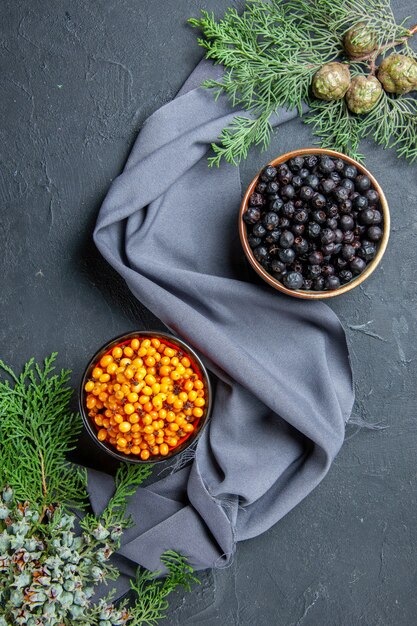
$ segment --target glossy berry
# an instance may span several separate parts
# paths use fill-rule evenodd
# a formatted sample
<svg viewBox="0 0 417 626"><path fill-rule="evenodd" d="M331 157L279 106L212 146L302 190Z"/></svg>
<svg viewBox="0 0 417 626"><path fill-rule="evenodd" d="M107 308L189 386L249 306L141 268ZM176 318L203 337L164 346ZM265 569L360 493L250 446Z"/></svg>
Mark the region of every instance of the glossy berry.
<svg viewBox="0 0 417 626"><path fill-rule="evenodd" d="M339 222L340 224L340 229L343 231L349 231L353 229L355 225L354 219L349 215L342 215Z"/></svg>
<svg viewBox="0 0 417 626"><path fill-rule="evenodd" d="M326 200L325 196L319 193L315 193L312 198L311 201L311 206L315 209L323 209L326 205Z"/></svg>
<svg viewBox="0 0 417 626"><path fill-rule="evenodd" d="M369 190L371 186L371 182L368 176L364 175L360 175L356 177L355 182L355 188L361 193L365 192Z"/></svg>
<svg viewBox="0 0 417 626"><path fill-rule="evenodd" d="M358 255L366 261L368 262L370 261L375 257L376 253L376 247L370 242L367 241L362 243L362 247L358 250Z"/></svg>
<svg viewBox="0 0 417 626"><path fill-rule="evenodd" d="M304 281L303 290L304 290L308 291L312 289L313 285L313 281L311 279L305 278L304 277Z"/></svg>
<svg viewBox="0 0 417 626"><path fill-rule="evenodd" d="M333 242L332 242L322 246L322 251L324 256L330 256L336 253L336 244Z"/></svg>
<svg viewBox="0 0 417 626"><path fill-rule="evenodd" d="M335 238L335 243L339 243L343 242L344 238L344 235L342 230L337 228L337 229L334 230Z"/></svg>
<svg viewBox="0 0 417 626"><path fill-rule="evenodd" d="M355 188L355 185L354 183L351 179L347 178L346 178L341 181L340 186L346 189L350 195L354 190Z"/></svg>
<svg viewBox="0 0 417 626"><path fill-rule="evenodd" d="M303 168L304 164L304 158L301 156L298 156L291 158L288 162L289 169L294 173L298 172Z"/></svg>
<svg viewBox="0 0 417 626"><path fill-rule="evenodd" d="M256 259L256 260L260 261L267 258L268 256L268 252L267 248L263 245L258 245L254 250L254 255Z"/></svg>
<svg viewBox="0 0 417 626"><path fill-rule="evenodd" d="M262 240L260 237L257 237L252 234L251 233L248 237L248 241L251 248L254 248L261 244Z"/></svg>
<svg viewBox="0 0 417 626"><path fill-rule="evenodd" d="M259 222L253 226L252 233L255 237L264 237L267 231L266 230L264 226Z"/></svg>
<svg viewBox="0 0 417 626"><path fill-rule="evenodd" d="M303 284L303 276L298 272L292 271L285 275L284 280L284 285L288 288L293 290L297 290L302 288Z"/></svg>
<svg viewBox="0 0 417 626"><path fill-rule="evenodd" d="M361 211L367 208L368 208L369 203L368 199L365 196L359 195L354 198L354 199L352 203L353 207L357 210Z"/></svg>
<svg viewBox="0 0 417 626"><path fill-rule="evenodd" d="M279 219L278 215L274 212L270 212L266 213L263 219L263 224L267 230L271 231L275 229L278 225L279 221Z"/></svg>
<svg viewBox="0 0 417 626"><path fill-rule="evenodd" d="M316 291L323 291L324 289L325 284L325 280L322 276L318 276L313 282L313 289Z"/></svg>
<svg viewBox="0 0 417 626"><path fill-rule="evenodd" d="M333 197L335 198L336 202L341 203L346 201L349 197L349 191L344 187L340 186L335 189L333 193Z"/></svg>
<svg viewBox="0 0 417 626"><path fill-rule="evenodd" d="M277 173L277 171L275 167L271 166L267 166L263 171L261 175L261 180L267 182L272 180L276 177Z"/></svg>
<svg viewBox="0 0 417 626"><path fill-rule="evenodd" d="M336 187L336 182L329 178L330 179L325 179L320 182L319 187L320 191L327 195L331 193Z"/></svg>
<svg viewBox="0 0 417 626"><path fill-rule="evenodd" d="M300 175L295 175L292 180L291 183L294 188L299 189L303 184L303 180Z"/></svg>
<svg viewBox="0 0 417 626"><path fill-rule="evenodd" d="M254 224L259 221L260 217L261 217L261 213L259 209L254 207L249 207L245 212L243 216L245 223L250 224Z"/></svg>
<svg viewBox="0 0 417 626"><path fill-rule="evenodd" d="M307 186L310 186L312 189L316 191L318 189L320 180L319 179L316 175L312 174L308 175L305 180Z"/></svg>
<svg viewBox="0 0 417 626"><path fill-rule="evenodd" d="M371 225L373 224L374 216L374 209L370 208L366 208L366 209L360 212L358 218L359 222L364 225Z"/></svg>
<svg viewBox="0 0 417 626"><path fill-rule="evenodd" d="M320 171L324 174L328 174L335 169L335 165L333 159L326 155L325 155L320 158L320 160L318 166Z"/></svg>
<svg viewBox="0 0 417 626"><path fill-rule="evenodd" d="M358 172L356 167L352 165L348 164L344 166L343 173L344 177L352 179L356 178Z"/></svg>
<svg viewBox="0 0 417 626"><path fill-rule="evenodd" d="M334 290L339 288L340 286L340 281L338 277L333 275L332 276L328 276L325 281L325 285L328 290Z"/></svg>
<svg viewBox="0 0 417 626"><path fill-rule="evenodd" d="M342 159L338 158L339 159L334 159L335 170L338 172L343 172L345 166L345 162Z"/></svg>
<svg viewBox="0 0 417 626"><path fill-rule="evenodd" d="M276 198L270 203L269 208L270 210L275 212L278 213L280 212L282 208L284 203L282 199L278 198Z"/></svg>
<svg viewBox="0 0 417 626"><path fill-rule="evenodd" d="M294 262L296 255L295 251L291 248L287 248L285 249L281 249L278 254L279 258L283 263L290 264Z"/></svg>
<svg viewBox="0 0 417 626"><path fill-rule="evenodd" d="M379 241L382 237L383 233L381 228L378 226L371 226L367 231L367 237L372 241Z"/></svg>
<svg viewBox="0 0 417 626"><path fill-rule="evenodd" d="M367 190L365 195L368 201L370 206L374 206L379 200L379 194L376 190L372 189L368 189L370 190Z"/></svg>
<svg viewBox="0 0 417 626"><path fill-rule="evenodd" d="M313 188L307 185L303 185L305 186L302 186L299 193L300 199L307 202L311 200L312 199L315 192L314 192Z"/></svg>
<svg viewBox="0 0 417 626"><path fill-rule="evenodd" d="M295 238L294 243L294 249L297 255L301 256L307 253L309 248L309 245L307 240L300 236L299 236Z"/></svg>
<svg viewBox="0 0 417 626"><path fill-rule="evenodd" d="M282 198L290 199L294 198L295 194L295 188L290 184L285 184L281 189L281 190L280 194Z"/></svg>
<svg viewBox="0 0 417 626"><path fill-rule="evenodd" d="M309 265L307 269L307 273L310 278L313 279L314 279L321 275L321 266L319 265Z"/></svg>
<svg viewBox="0 0 417 626"><path fill-rule="evenodd" d="M295 210L294 203L291 201L287 201L283 206L281 211L282 215L288 218L292 218L294 214Z"/></svg>
<svg viewBox="0 0 417 626"><path fill-rule="evenodd" d="M323 262L323 255L321 251L315 250L309 255L308 260L309 264L314 265L321 265Z"/></svg>
<svg viewBox="0 0 417 626"><path fill-rule="evenodd" d="M315 222L310 222L307 227L307 232L309 237L313 239L319 237L322 229L320 225Z"/></svg>
<svg viewBox="0 0 417 626"><path fill-rule="evenodd" d="M302 209L294 213L294 219L295 223L302 224L303 224L308 221L308 212L304 209Z"/></svg>
<svg viewBox="0 0 417 626"><path fill-rule="evenodd" d="M314 221L320 224L322 224L326 221L327 217L326 212L322 210L318 210L313 212L312 217Z"/></svg>
<svg viewBox="0 0 417 626"><path fill-rule="evenodd" d="M351 261L355 255L355 250L353 246L349 244L344 244L341 251L342 257L342 258L348 261Z"/></svg>
<svg viewBox="0 0 417 626"><path fill-rule="evenodd" d="M279 242L281 248L291 248L294 242L294 236L292 232L288 231L283 231L280 237Z"/></svg>
<svg viewBox="0 0 417 626"><path fill-rule="evenodd" d="M303 224L293 224L291 228L292 231L295 236L299 236L304 234L305 230L305 225Z"/></svg>
<svg viewBox="0 0 417 626"><path fill-rule="evenodd" d="M361 273L362 273L366 266L366 265L365 261L361 258L357 256L355 257L354 257L350 263L350 270L351 270L353 274L357 275Z"/></svg>
<svg viewBox="0 0 417 626"><path fill-rule="evenodd" d="M339 278L341 281L343 285L351 280L352 280L353 276L352 272L348 270L342 269L339 274Z"/></svg>
<svg viewBox="0 0 417 626"><path fill-rule="evenodd" d="M265 237L265 242L272 244L274 243L278 243L279 239L281 235L281 229L277 228L273 230L268 232Z"/></svg>
<svg viewBox="0 0 417 626"><path fill-rule="evenodd" d="M287 271L285 263L277 259L273 259L271 263L271 270L277 274L284 275Z"/></svg>
<svg viewBox="0 0 417 626"><path fill-rule="evenodd" d="M274 181L272 181L267 184L265 191L268 195L277 194L279 190L279 184Z"/></svg>
<svg viewBox="0 0 417 626"><path fill-rule="evenodd" d="M304 167L299 171L299 175L302 180L303 180L310 174L310 170L308 168Z"/></svg>
<svg viewBox="0 0 417 626"><path fill-rule="evenodd" d="M325 245L334 242L335 238L335 236L334 231L328 228L326 228L322 230L321 235L321 242Z"/></svg>
<svg viewBox="0 0 417 626"><path fill-rule="evenodd" d="M291 220L288 218L284 216L282 216L279 220L279 226L283 229L287 229L289 228L291 224Z"/></svg>

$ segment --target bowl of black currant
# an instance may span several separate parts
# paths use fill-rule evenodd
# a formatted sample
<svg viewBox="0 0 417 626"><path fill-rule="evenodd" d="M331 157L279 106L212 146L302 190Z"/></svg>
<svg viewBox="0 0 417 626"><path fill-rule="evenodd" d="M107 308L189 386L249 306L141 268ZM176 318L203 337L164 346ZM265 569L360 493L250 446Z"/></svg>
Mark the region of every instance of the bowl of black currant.
<svg viewBox="0 0 417 626"><path fill-rule="evenodd" d="M388 243L390 228L390 217L388 203L381 187L373 175L359 162L336 151L314 148L305 148L286 153L270 162L255 176L244 195L239 214L239 231L243 249L254 270L272 287L291 296L306 299L320 299L334 297L350 291L368 278L380 263Z"/></svg>

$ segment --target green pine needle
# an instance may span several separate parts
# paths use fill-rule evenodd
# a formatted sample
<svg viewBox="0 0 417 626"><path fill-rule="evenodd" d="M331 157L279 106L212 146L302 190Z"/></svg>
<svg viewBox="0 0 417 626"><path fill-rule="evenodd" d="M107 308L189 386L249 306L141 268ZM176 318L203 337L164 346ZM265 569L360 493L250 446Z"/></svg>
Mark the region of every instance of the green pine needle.
<svg viewBox="0 0 417 626"><path fill-rule="evenodd" d="M86 500L86 472L70 463L65 456L75 447L82 425L80 416L70 412L68 406L72 391L68 385L70 372L65 370L54 374L55 352L40 367L32 358L24 367L22 374L18 376L0 360L0 369L6 374L6 378L0 381L0 485L9 484L13 489L17 500L30 502L44 512L48 506L59 501L64 505L84 508Z"/></svg>
<svg viewBox="0 0 417 626"><path fill-rule="evenodd" d="M400 156L412 161L416 158L416 99L411 96L393 96L386 94L369 114L363 116L351 114L343 101L328 103L314 99L311 94L311 83L316 70L329 61L344 60L342 42L344 33L354 24L364 21L376 32L379 48L408 36L407 19L397 25L389 0L273 0L266 2L259 0L249 0L243 13L239 15L235 9L229 9L221 20L216 21L213 14L203 11L199 19L190 19L189 23L203 33L197 43L204 48L206 58L224 66L225 71L221 81L207 80L203 86L212 90L216 98L224 94L235 108L248 112L246 117L241 111L221 133L216 144L212 146L214 153L209 159L210 166L219 166L222 159L235 165L247 157L250 146L256 145L267 148L272 132L270 116L281 108L288 110L295 109L312 128L322 147L330 147L362 160L363 156L359 150L360 141L365 137L371 137L382 146L395 148ZM368 70L365 62L355 62L351 67L352 74L363 74ZM417 54L404 41L404 53L417 58ZM307 116L303 116L303 104L309 105L310 111ZM388 48L382 56L393 50Z"/></svg>

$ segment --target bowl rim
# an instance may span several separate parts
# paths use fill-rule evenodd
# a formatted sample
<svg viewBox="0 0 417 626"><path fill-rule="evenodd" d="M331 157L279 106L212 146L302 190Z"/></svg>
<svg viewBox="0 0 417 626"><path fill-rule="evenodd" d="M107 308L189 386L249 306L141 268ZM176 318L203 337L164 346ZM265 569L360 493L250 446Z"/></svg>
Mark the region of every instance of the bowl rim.
<svg viewBox="0 0 417 626"><path fill-rule="evenodd" d="M175 335L164 331L138 330L121 334L108 341L99 348L90 359L83 372L78 391L78 400L79 408L85 428L92 439L100 449L119 461L136 464L149 464L166 463L187 449L198 440L210 419L213 401L211 381L207 370L200 357L192 347L186 342ZM109 444L100 441L87 413L84 401L86 392L84 388L90 372L100 358L112 348L136 337L150 337L163 338L184 349L191 357L200 370L205 387L208 401L203 415L198 422L198 428L181 444L166 456L145 460L120 453Z"/></svg>
<svg viewBox="0 0 417 626"><path fill-rule="evenodd" d="M380 185L372 173L363 165L353 158L335 150L311 147L296 149L285 153L271 160L260 169L249 185L243 197L239 211L239 232L241 243L247 258L255 271L272 287L288 295L302 299L326 299L341 295L350 291L362 283L372 274L379 264L386 250L390 234L390 212L386 197ZM275 166L295 156L303 156L307 154L325 154L339 158L355 166L369 177L374 187L379 193L384 222L384 231L376 255L361 274L338 289L331 291L314 291L292 290L286 287L265 270L255 258L248 241L247 228L243 218L243 214L247 207L249 198L255 187L263 170L269 165Z"/></svg>

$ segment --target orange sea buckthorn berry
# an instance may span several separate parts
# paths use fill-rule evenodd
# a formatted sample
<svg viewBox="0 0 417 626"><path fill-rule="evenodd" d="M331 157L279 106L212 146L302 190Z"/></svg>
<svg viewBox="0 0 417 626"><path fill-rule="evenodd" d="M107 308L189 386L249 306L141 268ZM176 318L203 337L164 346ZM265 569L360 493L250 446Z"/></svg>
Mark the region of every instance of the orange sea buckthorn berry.
<svg viewBox="0 0 417 626"><path fill-rule="evenodd" d="M165 443L161 443L159 447L159 452L162 456L166 456L169 452L169 448L167 444Z"/></svg>
<svg viewBox="0 0 417 626"><path fill-rule="evenodd" d="M178 398L174 400L173 404L173 408L176 410L181 410L183 407L183 401Z"/></svg>
<svg viewBox="0 0 417 626"><path fill-rule="evenodd" d="M131 430L131 426L130 422L124 421L123 422L119 424L119 431L123 433L127 433Z"/></svg>
<svg viewBox="0 0 417 626"><path fill-rule="evenodd" d="M150 455L150 454L149 450L143 448L140 454L141 459L146 461L147 460L149 459Z"/></svg>
<svg viewBox="0 0 417 626"><path fill-rule="evenodd" d="M194 402L195 407L203 407L205 405L205 401L203 397L197 397Z"/></svg>
<svg viewBox="0 0 417 626"><path fill-rule="evenodd" d="M134 413L129 416L129 422L132 424L138 423L140 418L139 419L139 415L136 413Z"/></svg>
<svg viewBox="0 0 417 626"><path fill-rule="evenodd" d="M192 390L194 385L193 386L193 382L191 380L187 380L184 384L183 386L184 390L188 392Z"/></svg>
<svg viewBox="0 0 417 626"><path fill-rule="evenodd" d="M193 414L194 416L199 418L200 417L203 415L203 410L201 408L197 407L193 409Z"/></svg>
<svg viewBox="0 0 417 626"><path fill-rule="evenodd" d="M110 375L107 373L105 373L100 376L99 381L102 383L108 383L106 382L110 381Z"/></svg>
<svg viewBox="0 0 417 626"><path fill-rule="evenodd" d="M129 380L133 377L135 373L133 369L129 367L127 367L124 372L124 376Z"/></svg>
<svg viewBox="0 0 417 626"><path fill-rule="evenodd" d="M159 446L157 445L153 445L155 446L152 446L151 450L151 454L154 455L158 455L159 453Z"/></svg>
<svg viewBox="0 0 417 626"><path fill-rule="evenodd" d="M191 363L188 357L184 356L181 360L181 364L186 368L189 368L191 364Z"/></svg>
<svg viewBox="0 0 417 626"><path fill-rule="evenodd" d="M150 396L152 395L152 389L149 385L145 385L142 390L143 394L143 395Z"/></svg>
<svg viewBox="0 0 417 626"><path fill-rule="evenodd" d="M153 356L147 356L145 360L145 364L150 367L154 366L155 364L155 360Z"/></svg>
<svg viewBox="0 0 417 626"><path fill-rule="evenodd" d="M165 418L168 423L174 422L176 417L175 413L172 411L168 411L167 414L166 418Z"/></svg>
<svg viewBox="0 0 417 626"><path fill-rule="evenodd" d="M160 347L161 343L161 341L157 338L152 338L151 341L152 346L156 348L157 350Z"/></svg>
<svg viewBox="0 0 417 626"><path fill-rule="evenodd" d="M148 414L142 418L142 422L144 426L146 426L152 424L152 417Z"/></svg>
<svg viewBox="0 0 417 626"><path fill-rule="evenodd" d="M175 370L171 372L170 376L172 380L177 381L181 378L181 375Z"/></svg>
<svg viewBox="0 0 417 626"><path fill-rule="evenodd" d="M152 386L155 382L156 384L156 379L153 375L148 374L145 378L145 381L147 385Z"/></svg>
<svg viewBox="0 0 417 626"><path fill-rule="evenodd" d="M167 440L168 445L172 446L170 447L175 447L178 443L178 437L168 437Z"/></svg>
<svg viewBox="0 0 417 626"><path fill-rule="evenodd" d="M97 439L98 437L99 441L104 441L106 440L108 435L107 430L106 430L102 428L102 429L99 430L97 434Z"/></svg>
<svg viewBox="0 0 417 626"><path fill-rule="evenodd" d="M118 424L122 423L124 420L121 414L115 414L114 417L114 421Z"/></svg>
<svg viewBox="0 0 417 626"><path fill-rule="evenodd" d="M140 431L140 425L138 423L134 423L132 426L131 431L133 433L139 433Z"/></svg>
<svg viewBox="0 0 417 626"><path fill-rule="evenodd" d="M114 395L117 400L123 400L124 396L125 398L123 391L119 390L117 391L116 391Z"/></svg>
<svg viewBox="0 0 417 626"><path fill-rule="evenodd" d="M153 434L154 430L153 426L151 425L147 425L143 427L143 432L147 434Z"/></svg>
<svg viewBox="0 0 417 626"><path fill-rule="evenodd" d="M199 390L204 388L204 384L201 380L197 379L194 383L194 388Z"/></svg>
<svg viewBox="0 0 417 626"><path fill-rule="evenodd" d="M117 364L114 361L107 366L106 371L108 374L113 375L116 371L118 368Z"/></svg>
<svg viewBox="0 0 417 626"><path fill-rule="evenodd" d="M135 446L134 444L131 449L131 453L135 455L139 455L141 451L139 446Z"/></svg>
<svg viewBox="0 0 417 626"><path fill-rule="evenodd" d="M103 371L101 368L97 367L95 367L92 372L92 377L96 379L100 379L99 378L103 372Z"/></svg>
<svg viewBox="0 0 417 626"><path fill-rule="evenodd" d="M106 368L112 361L113 363L113 358L110 354L106 354L108 355L105 355L101 358L100 363L101 367Z"/></svg>
<svg viewBox="0 0 417 626"><path fill-rule="evenodd" d="M129 346L126 346L123 350L124 355L129 358L131 358L132 357L134 353L133 349Z"/></svg>
<svg viewBox="0 0 417 626"><path fill-rule="evenodd" d="M133 340L132 338L130 345L132 349L132 350L136 351L138 350L140 346L140 342L138 338L134 338Z"/></svg>
<svg viewBox="0 0 417 626"><path fill-rule="evenodd" d="M182 428L185 433L190 433L194 431L194 427L191 423L187 423L183 425Z"/></svg>
<svg viewBox="0 0 417 626"><path fill-rule="evenodd" d="M164 366L169 365L171 360L170 358L166 356L162 356L160 362L162 366Z"/></svg>
<svg viewBox="0 0 417 626"><path fill-rule="evenodd" d="M85 385L84 389L85 389L86 392L91 392L94 388L94 382L92 381L88 381Z"/></svg>
<svg viewBox="0 0 417 626"><path fill-rule="evenodd" d="M175 350L169 347L166 347L164 350L164 355L169 357L171 358L175 356Z"/></svg>
<svg viewBox="0 0 417 626"><path fill-rule="evenodd" d="M188 399L190 402L194 402L197 397L197 391L193 390L188 393Z"/></svg>
<svg viewBox="0 0 417 626"><path fill-rule="evenodd" d="M136 392L132 392L128 394L127 397L128 402L133 403L137 402L138 400L138 395Z"/></svg>
<svg viewBox="0 0 417 626"><path fill-rule="evenodd" d="M175 356L171 358L171 365L174 367L178 366L179 362L179 360L177 356Z"/></svg>
<svg viewBox="0 0 417 626"><path fill-rule="evenodd" d="M119 346L115 346L117 347L113 348L112 353L113 358L118 359L119 359L122 357L123 353L123 351L121 347Z"/></svg>
<svg viewBox="0 0 417 626"><path fill-rule="evenodd" d="M101 415L97 415L94 419L96 425L99 426L103 426L103 419Z"/></svg>
<svg viewBox="0 0 417 626"><path fill-rule="evenodd" d="M175 422L174 422L170 424L170 427L169 427L172 432L175 432L179 430L179 425Z"/></svg>
<svg viewBox="0 0 417 626"><path fill-rule="evenodd" d="M185 392L180 392L178 395L179 399L184 403L187 402L188 398L188 394Z"/></svg>
<svg viewBox="0 0 417 626"><path fill-rule="evenodd" d="M129 415L135 412L135 408L134 407L131 403L128 403L124 405L124 412L128 415Z"/></svg>
<svg viewBox="0 0 417 626"><path fill-rule="evenodd" d="M89 396L87 399L86 404L88 409L92 409L96 404L96 398L93 396Z"/></svg>

